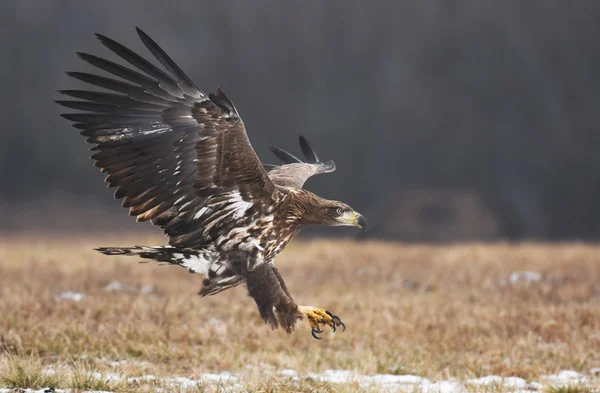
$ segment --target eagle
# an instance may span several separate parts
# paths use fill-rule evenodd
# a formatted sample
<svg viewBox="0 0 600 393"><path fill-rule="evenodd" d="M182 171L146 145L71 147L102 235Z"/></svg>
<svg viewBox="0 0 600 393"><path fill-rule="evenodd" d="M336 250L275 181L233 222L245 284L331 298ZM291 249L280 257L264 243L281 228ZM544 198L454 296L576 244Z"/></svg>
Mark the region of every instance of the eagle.
<svg viewBox="0 0 600 393"><path fill-rule="evenodd" d="M127 255L180 266L203 276L200 296L213 295L243 283L256 303L261 317L272 329L281 328L291 334L298 320L306 318L315 339L327 325L334 331L345 326L339 317L326 309L296 304L274 262L275 258L301 229L309 225L366 227L366 219L345 203L322 198L302 187L310 176L335 171L334 161L322 162L304 137L299 139L304 161L281 148L271 147L272 152L283 161L283 165L263 165L250 143L242 120L235 106L220 88L208 95L198 88L156 42L137 27L138 37L162 67L157 66L123 45L103 35L95 34L100 42L130 66L125 66L88 53L76 53L82 60L112 76L83 72L66 72L70 77L101 89L83 90L59 90L60 94L70 98L56 103L77 112L61 114L91 143L96 167L107 174L106 185L116 188L114 195L138 222L149 221L163 230L169 241L167 246L104 247L96 249L105 255Z"/></svg>

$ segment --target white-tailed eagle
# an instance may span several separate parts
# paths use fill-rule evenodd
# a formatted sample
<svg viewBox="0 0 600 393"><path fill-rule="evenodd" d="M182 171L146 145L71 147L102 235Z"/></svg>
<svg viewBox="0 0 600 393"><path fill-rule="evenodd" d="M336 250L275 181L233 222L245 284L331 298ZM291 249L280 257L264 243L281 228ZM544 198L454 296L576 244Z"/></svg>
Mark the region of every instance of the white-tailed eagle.
<svg viewBox="0 0 600 393"><path fill-rule="evenodd" d="M138 36L163 68L159 68L124 46L102 35L97 35L99 41L131 66L127 67L87 53L77 53L81 59L117 78L82 72L68 72L68 76L105 90L61 90L62 94L79 99L56 102L79 112L62 114L93 144L95 165L107 174L108 187L116 187L115 198L123 198L122 204L137 221L149 221L162 228L169 238L169 246L104 247L97 250L108 255L131 255L181 266L204 277L200 296L212 295L244 282L264 321L273 328L281 327L291 333L297 320L306 316L315 338L323 326L345 327L339 317L324 309L297 305L274 264L275 257L304 226L311 225L347 226L366 227L366 219L346 204L322 198L304 189L303 185L309 176L334 171L333 161L321 162L306 140L299 138L305 162L278 147L271 150L285 163L280 166L263 166L249 142L244 125L234 105L220 89L208 95L199 89L152 39L138 28Z"/></svg>

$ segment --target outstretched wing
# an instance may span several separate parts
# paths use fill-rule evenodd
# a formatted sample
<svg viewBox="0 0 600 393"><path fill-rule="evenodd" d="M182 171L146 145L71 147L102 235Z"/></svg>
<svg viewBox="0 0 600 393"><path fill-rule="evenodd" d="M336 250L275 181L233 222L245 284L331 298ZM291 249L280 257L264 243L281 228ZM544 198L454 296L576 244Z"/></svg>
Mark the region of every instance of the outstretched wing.
<svg viewBox="0 0 600 393"><path fill-rule="evenodd" d="M215 222L215 215L222 215L228 211L251 206L256 213L268 208L278 197L279 191L269 178L250 144L243 123L234 106L220 89L208 96L198 88L154 41L137 27L139 38L164 68L165 72L124 46L102 35L96 35L102 44L133 66L135 70L89 54L77 53L83 60L121 79L120 80L83 72L69 72L70 77L113 92L77 90L64 90L59 93L82 100L56 101L62 105L82 112L63 114L93 145L95 165L108 174L106 181L109 187L117 187L114 198L123 198L122 206L129 208L129 214L141 221L149 220L163 228L173 246L196 247L214 239L205 228L208 221Z"/></svg>
<svg viewBox="0 0 600 393"><path fill-rule="evenodd" d="M264 165L268 171L268 175L275 184L280 186L298 188L302 188L306 180L313 175L333 172L336 168L334 162L330 160L325 162L320 161L316 153L312 148L305 137L300 134L299 139L300 146L306 161L303 161L287 151L277 147L271 147L271 151L285 164L280 166Z"/></svg>

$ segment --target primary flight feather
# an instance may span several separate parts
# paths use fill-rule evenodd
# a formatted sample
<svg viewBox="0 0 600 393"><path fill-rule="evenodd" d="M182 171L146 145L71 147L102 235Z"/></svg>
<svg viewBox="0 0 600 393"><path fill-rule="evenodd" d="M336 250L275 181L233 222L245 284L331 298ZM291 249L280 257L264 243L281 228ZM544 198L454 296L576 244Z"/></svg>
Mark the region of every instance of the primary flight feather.
<svg viewBox="0 0 600 393"><path fill-rule="evenodd" d="M61 94L78 99L56 101L62 105L80 112L63 114L93 145L95 165L107 173L106 182L116 189L115 195L138 221L149 221L162 228L169 239L169 246L116 248L104 247L97 250L108 255L131 255L181 266L203 276L201 295L212 295L244 282L264 321L273 328L281 327L291 333L298 318L307 317L314 337L322 331L321 326L328 325L335 329L343 324L339 318L325 309L296 305L274 263L275 257L303 227L308 225L353 226L365 228L365 218L344 203L325 199L303 189L304 182L312 175L331 172L336 168L333 161L321 162L307 140L300 136L300 145L305 161L278 147L271 150L285 163L280 166L263 166L249 142L243 122L231 100L218 87L214 94L204 94L151 38L138 28L137 33L144 44L164 69L159 68L124 46L102 35L97 35L99 41L132 67L127 67L90 54L78 53L81 59L112 75L108 77L82 72L68 72L71 77L105 90L61 90Z"/></svg>

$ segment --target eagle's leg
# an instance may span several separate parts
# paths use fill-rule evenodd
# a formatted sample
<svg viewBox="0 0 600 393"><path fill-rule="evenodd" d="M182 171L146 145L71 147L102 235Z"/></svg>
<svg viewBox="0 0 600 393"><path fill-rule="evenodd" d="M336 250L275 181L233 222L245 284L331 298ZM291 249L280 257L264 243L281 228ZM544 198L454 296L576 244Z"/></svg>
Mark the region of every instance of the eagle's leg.
<svg viewBox="0 0 600 393"><path fill-rule="evenodd" d="M302 319L303 315L299 312L297 304L288 295L287 289L280 284L279 278L279 274L274 272L272 264L263 263L250 270L246 270L244 273L249 294L255 301L258 307L261 316L264 321L274 329L280 326L285 329L288 333L291 333L297 320Z"/></svg>
<svg viewBox="0 0 600 393"><path fill-rule="evenodd" d="M284 281L277 268L273 265L271 267L273 271L273 272L277 278L282 289L288 297L289 299L293 300L293 299Z"/></svg>
<svg viewBox="0 0 600 393"><path fill-rule="evenodd" d="M321 325L325 326L326 325L331 327L334 333L339 326L345 331L346 326L345 325L338 316L333 314L329 310L308 306L298 306L298 310L306 317L311 327L311 333L314 338L320 339L317 334L323 332Z"/></svg>
<svg viewBox="0 0 600 393"><path fill-rule="evenodd" d="M311 333L314 338L319 339L321 338L316 335L324 331L320 328L320 324L329 325L335 332L340 325L344 331L345 329L345 324L341 321L339 317L326 310L308 306L298 306L298 311L306 317L311 327ZM283 279L275 266L272 266L272 270L278 279L283 290L290 299L293 299Z"/></svg>

